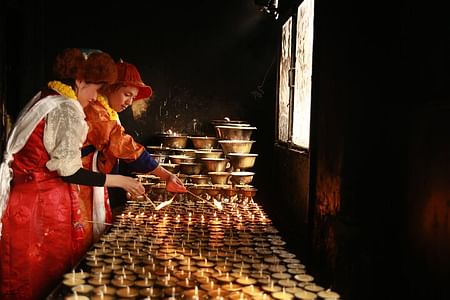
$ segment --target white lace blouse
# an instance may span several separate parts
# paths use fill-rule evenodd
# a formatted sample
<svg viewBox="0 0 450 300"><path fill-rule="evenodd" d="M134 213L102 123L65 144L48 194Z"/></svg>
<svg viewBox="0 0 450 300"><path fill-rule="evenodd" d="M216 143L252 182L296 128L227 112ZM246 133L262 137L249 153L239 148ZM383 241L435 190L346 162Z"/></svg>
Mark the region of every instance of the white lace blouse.
<svg viewBox="0 0 450 300"><path fill-rule="evenodd" d="M61 176L69 176L74 174L78 169L82 167L81 154L80 150L88 132L88 126L85 120L85 115L82 107L79 102L75 100L62 102L46 115L46 123L44 131L44 145L51 159L46 163L47 168L52 171L56 171Z"/></svg>

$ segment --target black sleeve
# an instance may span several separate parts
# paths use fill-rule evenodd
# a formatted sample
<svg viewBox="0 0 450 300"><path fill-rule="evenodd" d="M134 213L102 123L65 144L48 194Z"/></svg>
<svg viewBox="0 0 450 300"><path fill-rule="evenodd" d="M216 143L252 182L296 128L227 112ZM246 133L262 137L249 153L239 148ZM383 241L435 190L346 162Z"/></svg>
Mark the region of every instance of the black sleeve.
<svg viewBox="0 0 450 300"><path fill-rule="evenodd" d="M72 175L68 176L62 176L62 180L68 183L78 184L90 186L104 186L105 184L106 178L106 174L89 171L85 169L81 168L77 171L77 172Z"/></svg>

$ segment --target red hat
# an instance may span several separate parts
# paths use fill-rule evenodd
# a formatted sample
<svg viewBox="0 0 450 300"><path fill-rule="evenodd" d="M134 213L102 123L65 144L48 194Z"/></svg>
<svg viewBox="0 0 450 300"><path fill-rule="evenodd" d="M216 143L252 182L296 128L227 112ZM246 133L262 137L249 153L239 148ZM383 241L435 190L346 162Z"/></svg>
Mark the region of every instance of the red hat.
<svg viewBox="0 0 450 300"><path fill-rule="evenodd" d="M145 84L142 80L139 72L137 68L132 64L120 61L122 62L116 63L117 69L118 74L116 83L125 85L130 86L134 86L140 90L134 100L149 98L153 92L151 87Z"/></svg>

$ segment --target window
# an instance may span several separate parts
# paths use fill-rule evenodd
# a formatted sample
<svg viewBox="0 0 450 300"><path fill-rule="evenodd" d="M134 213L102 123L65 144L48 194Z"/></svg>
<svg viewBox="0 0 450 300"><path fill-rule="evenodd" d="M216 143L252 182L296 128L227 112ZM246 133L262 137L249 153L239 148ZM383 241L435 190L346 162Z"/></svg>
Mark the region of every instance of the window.
<svg viewBox="0 0 450 300"><path fill-rule="evenodd" d="M292 26L292 18L287 20L282 29L282 39L280 65L278 103L278 139L283 142L288 142L305 149L309 149L311 98L312 55L313 47L313 32L314 0L305 0L299 5L297 13L296 26ZM293 59L289 59L291 50L286 50L292 48L292 36L295 36L295 53ZM292 75L291 68L294 70L294 88L289 87L292 80L289 75ZM290 67L294 64L294 68Z"/></svg>
<svg viewBox="0 0 450 300"><path fill-rule="evenodd" d="M289 138L290 106L290 90L289 77L291 70L291 59L292 61L291 52L291 48L292 17L290 17L282 27L281 57L280 59L279 78L278 113L278 139L284 142L288 142Z"/></svg>

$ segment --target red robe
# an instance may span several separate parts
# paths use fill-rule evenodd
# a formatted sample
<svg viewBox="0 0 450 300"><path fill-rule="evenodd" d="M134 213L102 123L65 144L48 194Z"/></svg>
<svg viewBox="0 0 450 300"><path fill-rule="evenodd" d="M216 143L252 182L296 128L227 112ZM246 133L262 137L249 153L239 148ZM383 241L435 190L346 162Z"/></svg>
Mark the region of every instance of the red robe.
<svg viewBox="0 0 450 300"><path fill-rule="evenodd" d="M81 256L81 242L83 238L82 228L78 222L80 217L78 195L75 186L64 182L56 172L50 172L45 165L50 158L43 144L43 135L45 122L43 119L36 127L24 148L14 155L12 167L14 173L11 188L8 205L2 219L3 225L3 233L0 243L0 276L1 280L0 299L44 299L61 280L63 274L70 271Z"/></svg>

